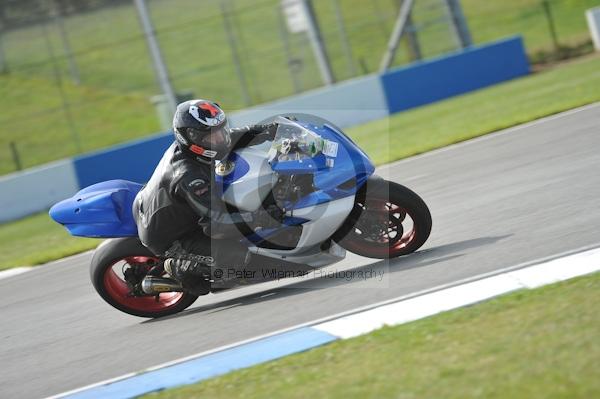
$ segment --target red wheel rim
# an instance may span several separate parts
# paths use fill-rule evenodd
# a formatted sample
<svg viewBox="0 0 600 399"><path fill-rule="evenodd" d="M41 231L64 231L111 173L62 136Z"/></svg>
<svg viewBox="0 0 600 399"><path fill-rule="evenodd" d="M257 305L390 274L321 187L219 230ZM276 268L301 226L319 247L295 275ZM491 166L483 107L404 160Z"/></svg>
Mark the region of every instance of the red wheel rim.
<svg viewBox="0 0 600 399"><path fill-rule="evenodd" d="M387 200L379 199L371 199L364 204L356 204L363 208L363 212L356 226L348 233L344 239L345 247L350 251L369 256L382 257L394 257L401 251L413 243L417 236L417 228L412 215L404 208ZM370 239L360 230L361 222L366 223L386 225L387 229L382 235L382 240Z"/></svg>
<svg viewBox="0 0 600 399"><path fill-rule="evenodd" d="M130 265L136 264L140 267L150 261L156 261L155 258L136 256L131 256L116 261L105 270L103 281L104 287L109 296L117 303L127 308L135 311L152 312L159 312L170 308L176 305L183 297L183 292L171 292L161 293L158 297L154 296L135 297L130 294L129 286L122 276L117 271L118 265L124 262Z"/></svg>

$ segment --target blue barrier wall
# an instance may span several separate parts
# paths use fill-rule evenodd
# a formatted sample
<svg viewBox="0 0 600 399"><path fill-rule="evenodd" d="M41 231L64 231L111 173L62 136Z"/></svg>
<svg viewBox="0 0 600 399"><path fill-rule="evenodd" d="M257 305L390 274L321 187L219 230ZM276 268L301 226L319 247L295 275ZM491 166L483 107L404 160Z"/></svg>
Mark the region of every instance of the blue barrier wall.
<svg viewBox="0 0 600 399"><path fill-rule="evenodd" d="M427 104L453 96L461 94L525 75L529 73L529 64L521 36L479 46L473 47L457 53L429 60L390 71L381 77L387 100L390 114Z"/></svg>
<svg viewBox="0 0 600 399"><path fill-rule="evenodd" d="M70 159L66 159L12 174L0 177L0 223L11 221L47 209L55 203L74 194L79 190L79 186L73 164Z"/></svg>
<svg viewBox="0 0 600 399"><path fill-rule="evenodd" d="M139 140L105 150L74 158L74 163L77 179L81 188L103 181L115 179L123 179L145 184L160 160L163 153L173 141L173 134L160 134L147 139Z"/></svg>

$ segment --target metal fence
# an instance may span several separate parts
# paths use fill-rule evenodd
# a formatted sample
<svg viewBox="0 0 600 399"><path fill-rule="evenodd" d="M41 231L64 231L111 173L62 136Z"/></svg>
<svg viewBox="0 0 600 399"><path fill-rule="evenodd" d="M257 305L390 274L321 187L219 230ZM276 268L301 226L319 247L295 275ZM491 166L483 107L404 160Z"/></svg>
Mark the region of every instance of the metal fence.
<svg viewBox="0 0 600 399"><path fill-rule="evenodd" d="M134 1L95 1L91 11L75 13L61 1L36 1L30 12L36 17L19 24L8 25L6 13L0 15L0 141L0 174L149 134L162 128L150 98L162 92L153 67ZM286 0L147 0L155 34L174 90L183 98L191 96L214 99L228 110L238 109L313 89L324 84L310 33L294 26ZM314 11L325 53L330 62L332 79L338 81L369 73L377 72L401 10L403 0L312 0ZM416 0L407 21L405 33L392 65L399 65L453 51L463 44L451 10L456 0Z"/></svg>

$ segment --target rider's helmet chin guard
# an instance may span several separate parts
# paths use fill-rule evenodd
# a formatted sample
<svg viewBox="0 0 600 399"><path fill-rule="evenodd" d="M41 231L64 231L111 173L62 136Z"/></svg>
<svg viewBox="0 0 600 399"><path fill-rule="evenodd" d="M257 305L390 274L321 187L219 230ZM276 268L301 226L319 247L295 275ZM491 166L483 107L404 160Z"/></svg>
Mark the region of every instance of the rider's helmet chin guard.
<svg viewBox="0 0 600 399"><path fill-rule="evenodd" d="M178 105L173 120L173 129L176 140L182 151L194 159L202 163L209 164L213 161L218 160L222 160L227 157L232 147L231 139L226 116L223 110L215 103L210 101L199 99L184 102Z"/></svg>

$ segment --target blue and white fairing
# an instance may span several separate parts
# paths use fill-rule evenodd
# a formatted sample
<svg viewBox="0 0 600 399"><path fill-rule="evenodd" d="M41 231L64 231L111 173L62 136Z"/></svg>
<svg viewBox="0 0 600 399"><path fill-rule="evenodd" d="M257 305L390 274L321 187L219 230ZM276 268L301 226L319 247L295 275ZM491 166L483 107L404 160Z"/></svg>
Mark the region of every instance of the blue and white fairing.
<svg viewBox="0 0 600 399"><path fill-rule="evenodd" d="M366 154L338 129L327 123L314 123L293 121L279 116L274 121L278 123L278 129L274 140L260 145L242 149L235 152L227 163L217 165L216 181L222 192L223 200L241 210L255 212L271 192L280 175L312 175L313 189L300 198L286 201L283 207L286 212L285 225L302 225L303 231L295 249L284 251L289 254L298 252L326 241L344 222L354 206L354 198L357 191L374 171L374 166ZM259 233L265 238L280 231L275 230ZM261 236L251 240L260 246Z"/></svg>

